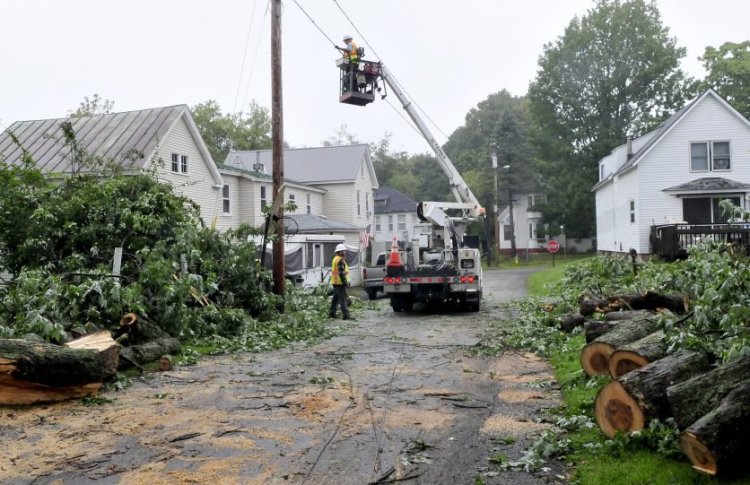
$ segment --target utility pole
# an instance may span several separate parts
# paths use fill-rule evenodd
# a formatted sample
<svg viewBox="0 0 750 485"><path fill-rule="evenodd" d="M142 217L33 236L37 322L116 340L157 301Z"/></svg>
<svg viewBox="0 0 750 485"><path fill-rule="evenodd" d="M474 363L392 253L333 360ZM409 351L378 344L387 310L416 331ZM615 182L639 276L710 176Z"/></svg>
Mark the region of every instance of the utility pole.
<svg viewBox="0 0 750 485"><path fill-rule="evenodd" d="M284 230L283 215L283 180L284 174L283 153L283 119L282 74L281 9L281 0L272 0L271 15L272 26L271 31L272 95L272 151L273 167L272 180L273 184L272 193L273 200L278 208L272 217L275 221L276 233L276 238L273 243L273 294L284 296L285 292ZM284 303L282 299L281 308L282 312Z"/></svg>
<svg viewBox="0 0 750 485"><path fill-rule="evenodd" d="M494 148L492 154L493 182L493 202L491 216L492 229L491 230L492 244L490 248L490 254L494 255L498 254L497 250L499 246L498 221L498 164L498 159L496 150Z"/></svg>

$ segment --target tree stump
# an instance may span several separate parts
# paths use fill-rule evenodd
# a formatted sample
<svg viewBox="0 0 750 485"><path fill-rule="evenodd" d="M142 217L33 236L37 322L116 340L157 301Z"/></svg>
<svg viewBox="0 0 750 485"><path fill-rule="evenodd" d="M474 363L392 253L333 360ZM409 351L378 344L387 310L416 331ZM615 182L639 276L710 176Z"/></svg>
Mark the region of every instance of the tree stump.
<svg viewBox="0 0 750 485"><path fill-rule="evenodd" d="M667 391L669 401L678 429L683 430L719 405L720 401L726 396L739 384L750 378L750 356L736 360L705 373L671 386Z"/></svg>
<svg viewBox="0 0 750 485"><path fill-rule="evenodd" d="M750 451L750 445L748 439L750 432L750 380L746 380L734 388L730 393L725 396L717 407L688 427L680 436L681 449L690 460L695 470L709 475L724 474L746 470L743 463Z"/></svg>
<svg viewBox="0 0 750 485"><path fill-rule="evenodd" d="M612 378L616 379L634 370L642 367L653 361L660 359L666 355L667 346L664 331L657 331L638 340L625 345L614 351L610 357L609 366L609 372Z"/></svg>
<svg viewBox="0 0 750 485"><path fill-rule="evenodd" d="M668 417L671 413L666 393L667 388L677 382L681 382L705 370L708 366L708 360L704 354L690 351L680 351L629 373L603 387L596 397L594 406L595 416L600 429L609 437L613 437L618 431L627 432L637 431L643 428L650 419Z"/></svg>
<svg viewBox="0 0 750 485"><path fill-rule="evenodd" d="M580 357L581 365L587 375L591 376L609 374L609 361L613 352L624 345L642 338L658 330L658 322L646 317L622 322L613 328L586 345L583 349Z"/></svg>

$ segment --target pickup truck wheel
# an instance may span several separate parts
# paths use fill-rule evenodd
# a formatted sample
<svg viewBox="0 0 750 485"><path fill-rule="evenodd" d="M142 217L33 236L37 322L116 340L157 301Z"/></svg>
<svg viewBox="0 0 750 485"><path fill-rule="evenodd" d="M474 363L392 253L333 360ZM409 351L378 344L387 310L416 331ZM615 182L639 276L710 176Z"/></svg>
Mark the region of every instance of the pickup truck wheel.
<svg viewBox="0 0 750 485"><path fill-rule="evenodd" d="M480 301L476 301L469 304L469 311L474 312L479 312L480 310Z"/></svg>
<svg viewBox="0 0 750 485"><path fill-rule="evenodd" d="M368 296L369 300L376 300L377 298L377 289L375 288L366 288L366 292Z"/></svg>

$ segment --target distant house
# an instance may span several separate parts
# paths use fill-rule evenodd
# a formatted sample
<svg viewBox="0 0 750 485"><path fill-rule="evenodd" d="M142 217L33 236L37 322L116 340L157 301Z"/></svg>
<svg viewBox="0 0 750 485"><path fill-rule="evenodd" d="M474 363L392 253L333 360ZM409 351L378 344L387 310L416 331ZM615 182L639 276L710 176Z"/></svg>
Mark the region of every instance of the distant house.
<svg viewBox="0 0 750 485"><path fill-rule="evenodd" d="M374 226L371 232L372 238L372 258L374 263L378 253L389 250L394 236L400 241L413 240L422 233L429 233L432 225L419 220L417 216L417 202L398 190L388 187L380 187L375 191L374 204Z"/></svg>
<svg viewBox="0 0 750 485"><path fill-rule="evenodd" d="M289 202L291 196L298 207L296 214L307 213L323 216L328 220L356 227L359 231L344 233L347 245L359 247L360 241L360 232L369 230L373 222L373 195L378 186L368 144L289 149L284 150L284 176L286 180L285 196ZM243 170L256 176L271 174L272 154L270 150L254 151L231 151L220 168L223 176L228 177L233 170ZM255 200L271 202L270 182L262 183L248 196Z"/></svg>
<svg viewBox="0 0 750 485"><path fill-rule="evenodd" d="M533 210L533 206L545 198L543 194L520 194L514 194L513 209L513 220L511 226L510 203L501 210L498 217L499 231L499 245L502 253L509 253L512 248L512 238L515 237L516 249L520 251L533 253L544 251L547 240L544 228L541 224L541 213Z"/></svg>
<svg viewBox="0 0 750 485"><path fill-rule="evenodd" d="M725 222L718 203L724 198L747 210L750 191L750 122L713 90L708 90L674 114L653 131L619 146L599 162L599 181L593 188L596 200L597 244L599 251L605 253L626 253L632 248L640 254L651 254L650 239L652 227L668 224L708 224Z"/></svg>
<svg viewBox="0 0 750 485"><path fill-rule="evenodd" d="M199 206L201 217L207 225L221 215L223 179L212 159L187 106L178 105L165 107L77 118L64 118L15 122L4 132L0 134L0 159L8 163L19 163L24 149L29 153L43 173L53 176L63 176L87 170L88 168L74 165L70 147L65 142L61 125L65 122L70 122L78 144L91 155L121 164L127 172L154 169L158 178L173 185L176 192L186 195Z"/></svg>

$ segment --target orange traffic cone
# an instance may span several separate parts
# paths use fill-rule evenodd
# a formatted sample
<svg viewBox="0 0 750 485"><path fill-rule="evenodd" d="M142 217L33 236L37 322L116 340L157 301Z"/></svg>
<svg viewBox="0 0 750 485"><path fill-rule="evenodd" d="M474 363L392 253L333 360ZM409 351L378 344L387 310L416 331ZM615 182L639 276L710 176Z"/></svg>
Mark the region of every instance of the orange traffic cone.
<svg viewBox="0 0 750 485"><path fill-rule="evenodd" d="M400 256L398 250L398 244L395 236L393 236L392 244L391 249L389 260L386 266L388 267L397 266L403 266L400 260Z"/></svg>

